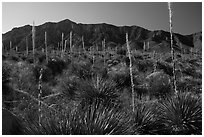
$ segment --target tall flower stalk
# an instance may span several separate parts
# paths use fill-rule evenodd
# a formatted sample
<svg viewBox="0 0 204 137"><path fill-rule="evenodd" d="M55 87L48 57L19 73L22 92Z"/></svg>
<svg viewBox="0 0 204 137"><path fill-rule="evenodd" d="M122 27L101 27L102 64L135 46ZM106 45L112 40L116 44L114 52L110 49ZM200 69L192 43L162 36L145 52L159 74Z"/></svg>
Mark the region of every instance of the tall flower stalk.
<svg viewBox="0 0 204 137"><path fill-rule="evenodd" d="M82 35L82 44L84 52L85 52L85 48L84 41L84 37Z"/></svg>
<svg viewBox="0 0 204 137"><path fill-rule="evenodd" d="M72 54L72 30L70 33L70 51Z"/></svg>
<svg viewBox="0 0 204 137"><path fill-rule="evenodd" d="M39 125L41 125L42 114L41 110L42 110L41 106L41 102L42 88L42 80L43 68L41 68L40 71L39 81L38 85L39 95L38 93L38 98L39 102L38 100L38 105L39 119Z"/></svg>
<svg viewBox="0 0 204 137"><path fill-rule="evenodd" d="M170 32L171 46L171 53L173 65L173 88L176 95L178 93L176 84L176 80L175 67L175 59L174 55L173 40L173 31L172 16L172 5L169 1L168 3L169 17Z"/></svg>
<svg viewBox="0 0 204 137"><path fill-rule="evenodd" d="M132 101L133 113L134 111L135 106L134 103L134 85L135 87L133 79L132 66L131 53L128 39L128 33L126 33L126 39L127 47L129 58L130 63L129 64L130 74L131 80L132 94Z"/></svg>
<svg viewBox="0 0 204 137"><path fill-rule="evenodd" d="M65 40L64 48L64 52L66 52L66 48L67 40Z"/></svg>
<svg viewBox="0 0 204 137"><path fill-rule="evenodd" d="M12 48L12 41L10 41L10 52Z"/></svg>
<svg viewBox="0 0 204 137"><path fill-rule="evenodd" d="M61 38L62 36L61 47L61 58L63 58L64 54L64 33L62 33L62 34Z"/></svg>
<svg viewBox="0 0 204 137"><path fill-rule="evenodd" d="M104 65L105 67L105 63L106 57L105 59L106 53L105 40L105 38L102 42L103 49L104 55Z"/></svg>
<svg viewBox="0 0 204 137"><path fill-rule="evenodd" d="M45 32L45 47L46 57L46 61L48 64L48 56L47 43L47 32Z"/></svg>
<svg viewBox="0 0 204 137"><path fill-rule="evenodd" d="M32 37L33 51L33 60L35 64L35 58L34 60L35 56L34 53L35 55L35 34L36 30L35 29L35 24L33 20L32 33Z"/></svg>
<svg viewBox="0 0 204 137"><path fill-rule="evenodd" d="M28 36L26 36L26 54L28 57Z"/></svg>

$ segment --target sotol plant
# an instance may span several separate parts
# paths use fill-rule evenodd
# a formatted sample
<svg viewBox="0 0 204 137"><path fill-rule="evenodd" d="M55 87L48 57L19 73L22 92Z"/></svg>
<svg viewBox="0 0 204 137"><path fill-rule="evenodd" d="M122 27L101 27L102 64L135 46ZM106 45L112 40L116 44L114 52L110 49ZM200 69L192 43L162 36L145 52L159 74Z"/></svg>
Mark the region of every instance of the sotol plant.
<svg viewBox="0 0 204 137"><path fill-rule="evenodd" d="M160 105L160 109L159 109L161 114L160 119L160 121L163 125L163 134L178 134L182 135L187 134L202 134L202 108L201 97L199 97L187 92L188 93L179 93L176 95L171 97L166 100L161 102Z"/></svg>
<svg viewBox="0 0 204 137"><path fill-rule="evenodd" d="M126 112L121 110L117 105L113 106L104 105L110 103L108 102L104 102L98 99L96 99L91 103L85 104L85 107L78 106L77 109L67 112L66 116L62 116L61 118L57 119L55 117L46 117L44 121L40 126L36 122L32 122L26 121L24 125L25 129L25 134L42 135L129 135L134 134L133 126L131 122L130 118ZM60 113L58 116L59 117Z"/></svg>

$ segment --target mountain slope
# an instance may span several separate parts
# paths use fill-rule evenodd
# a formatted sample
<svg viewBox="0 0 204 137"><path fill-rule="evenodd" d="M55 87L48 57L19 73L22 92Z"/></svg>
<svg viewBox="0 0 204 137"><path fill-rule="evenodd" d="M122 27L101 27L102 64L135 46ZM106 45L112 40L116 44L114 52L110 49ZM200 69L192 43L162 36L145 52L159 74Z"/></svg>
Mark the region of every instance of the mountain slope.
<svg viewBox="0 0 204 137"><path fill-rule="evenodd" d="M105 38L107 46L113 47L125 44L125 33L128 32L129 36L129 40L135 43L131 46L137 49L143 45L144 41L149 41L150 45L150 49L153 45L158 47L166 46L170 48L169 44L170 42L170 33L162 30L151 31L138 26L125 26L119 27L112 25L103 23L101 24L78 24L67 19L56 23L48 22L38 26L36 26L36 47L40 49L40 48L44 47L44 32L47 31L47 42L49 47L56 49L58 44L61 40L62 33L64 33L64 40L69 40L70 31L73 31L73 44L77 47L81 45L81 37L84 37L85 46L88 47L98 45L100 48L103 39ZM26 44L26 37L28 38L28 42L30 50L32 47L32 33L31 35L32 26L26 25L26 26L15 28L8 32L2 35L2 40L3 44L7 49L11 40L12 42L12 46L17 46L20 51L24 51ZM174 34L174 44L177 49L182 46L188 49L192 47L196 47L196 48L200 49L202 44L202 32L197 33L189 35Z"/></svg>

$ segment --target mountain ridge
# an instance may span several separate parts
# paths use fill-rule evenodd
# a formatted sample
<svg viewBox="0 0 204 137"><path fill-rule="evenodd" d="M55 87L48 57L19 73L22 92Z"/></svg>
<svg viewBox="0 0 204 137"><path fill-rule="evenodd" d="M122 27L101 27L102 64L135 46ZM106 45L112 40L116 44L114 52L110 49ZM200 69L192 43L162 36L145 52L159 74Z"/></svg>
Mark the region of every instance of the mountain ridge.
<svg viewBox="0 0 204 137"><path fill-rule="evenodd" d="M106 38L107 46L113 47L125 44L126 40L125 37L125 33L128 32L130 41L136 41L136 45L133 45L133 47L137 47L137 45L146 42L144 41L155 42L156 44L160 44L165 41L169 46L170 40L170 33L166 31L160 30L156 30L152 31L135 25L131 26L117 26L110 24L105 23L93 24L88 24L76 23L68 19L57 22L46 22L43 24L36 26L36 48L42 48L44 44L44 32L47 31L48 39L47 43L49 47L56 47L61 40L62 33L64 33L64 40L69 40L69 34L71 30L73 33L73 44L78 48L81 44L81 37L84 37L85 46L88 47L95 45L102 46L102 40ZM21 51L25 50L26 43L25 38L28 37L28 44L31 45L32 41L31 34L32 26L28 25L21 26L23 27L14 28L10 31L6 33L2 34L2 42L7 48L12 40L12 46L17 46ZM188 48L196 47L196 48L200 49L202 44L202 31L188 35L182 35L178 33L174 33L174 45L178 47L182 45Z"/></svg>

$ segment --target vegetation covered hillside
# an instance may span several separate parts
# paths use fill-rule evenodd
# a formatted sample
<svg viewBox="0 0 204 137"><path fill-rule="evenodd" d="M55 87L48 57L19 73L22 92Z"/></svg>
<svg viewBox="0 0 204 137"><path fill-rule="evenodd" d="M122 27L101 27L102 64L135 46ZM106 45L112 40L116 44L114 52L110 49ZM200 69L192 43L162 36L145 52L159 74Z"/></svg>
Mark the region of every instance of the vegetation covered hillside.
<svg viewBox="0 0 204 137"><path fill-rule="evenodd" d="M174 34L175 63L176 87L178 93L175 93L173 86L173 67L170 49L170 36L168 32L160 31L151 31L138 27L120 27L104 24L86 25L74 23L68 20L57 23L47 23L36 27L36 33L34 38L36 39L34 55L32 44L32 31L30 26L25 26L21 28L17 28L3 35L2 70L2 102L3 108L14 114L18 119L20 130L14 132L12 129L9 134L46 135L157 135L189 135L193 134L202 135L202 53L196 49L200 46L202 40L201 33L187 36L183 36L179 34ZM127 30L130 38L126 41L125 33ZM26 36L29 36L26 44ZM3 129L8 127L2 125Z"/></svg>

